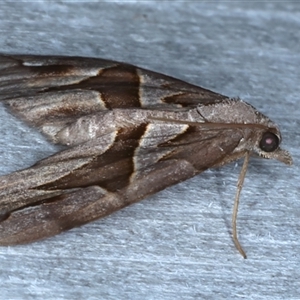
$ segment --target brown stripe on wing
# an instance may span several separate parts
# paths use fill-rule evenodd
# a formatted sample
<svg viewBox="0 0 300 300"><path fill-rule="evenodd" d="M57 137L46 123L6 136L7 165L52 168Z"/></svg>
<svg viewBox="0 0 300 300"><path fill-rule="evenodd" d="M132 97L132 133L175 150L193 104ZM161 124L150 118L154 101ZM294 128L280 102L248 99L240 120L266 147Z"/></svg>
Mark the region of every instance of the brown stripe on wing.
<svg viewBox="0 0 300 300"><path fill-rule="evenodd" d="M199 87L197 87L197 93L195 93L187 91L183 91L163 98L161 102L168 104L179 104L183 107L190 107L195 106L200 104L203 105L207 105L216 103L221 102L229 98L227 97Z"/></svg>
<svg viewBox="0 0 300 300"><path fill-rule="evenodd" d="M150 107L163 105L179 107L194 106L201 104L209 104L224 101L224 99L228 99L228 97L222 95L203 88L166 75L139 68L137 70L141 80L140 91L141 101L143 107Z"/></svg>
<svg viewBox="0 0 300 300"><path fill-rule="evenodd" d="M61 91L68 90L70 93L75 90L90 90L99 92L101 96L101 100L104 102L107 109L141 107L139 93L140 80L135 67L127 64L121 64L119 65L99 70L99 72L96 76L92 76L75 84L62 85L57 87L51 87L46 90L46 92Z"/></svg>
<svg viewBox="0 0 300 300"><path fill-rule="evenodd" d="M170 141L159 145L158 147L170 147L174 150L159 160L161 161L173 159L186 160L200 172L206 170L208 166L212 167L219 164L223 160L224 156L230 157L230 154L234 156L234 150L238 145L243 136L242 132L233 128L227 128L217 132L213 130L201 129L201 125L198 126L190 125L186 131L180 134Z"/></svg>
<svg viewBox="0 0 300 300"><path fill-rule="evenodd" d="M182 134L186 129L189 125L183 124L166 123L158 124L149 123L146 128L143 136L140 140L139 145L136 149L134 153L133 160L135 169L131 176L130 182L134 182L143 173L148 169L153 167L159 160L168 154L173 151L173 147L158 147L163 144L168 144L168 141L172 141L175 137Z"/></svg>
<svg viewBox="0 0 300 300"><path fill-rule="evenodd" d="M39 93L53 90L58 91L60 87L71 86L75 86L79 83L92 76L97 76L102 69L98 67L90 68L80 68L70 65L57 65L35 66L17 65L1 70L0 75L0 100L7 100L24 96L24 97L33 96Z"/></svg>
<svg viewBox="0 0 300 300"><path fill-rule="evenodd" d="M135 150L139 145L139 141L143 135L146 129L146 124L142 124L134 128L126 128L120 130L113 144L105 153L95 157L92 161L81 168L73 171L68 175L60 179L49 184L37 187L40 189L66 189L80 187L86 187L92 185L98 185L106 190L114 192L127 186L130 181L130 176L134 171L133 157Z"/></svg>
<svg viewBox="0 0 300 300"><path fill-rule="evenodd" d="M105 105L98 92L94 91L78 90L74 90L72 91L62 91L41 93L28 97L21 97L5 101L11 110L23 119L33 125L42 127L43 124L62 124L59 127L63 128L68 121L67 117L72 119L69 122L73 120L73 118L78 118L82 116L106 110Z"/></svg>
<svg viewBox="0 0 300 300"><path fill-rule="evenodd" d="M96 86L96 90L100 91L107 108L123 108L140 107L139 90L140 80L135 67L129 65L123 64L118 65L118 66L106 69L105 68L99 76L100 88ZM98 83L96 79L96 84Z"/></svg>
<svg viewBox="0 0 300 300"><path fill-rule="evenodd" d="M137 71L136 67L125 64L120 64L118 65L100 70L96 76L92 76L75 84L67 85L57 87L52 87L46 90L48 91L63 90L73 91L71 90L90 90L97 91L101 94L101 98L107 109L120 108L124 108L141 107L139 93L140 80Z"/></svg>

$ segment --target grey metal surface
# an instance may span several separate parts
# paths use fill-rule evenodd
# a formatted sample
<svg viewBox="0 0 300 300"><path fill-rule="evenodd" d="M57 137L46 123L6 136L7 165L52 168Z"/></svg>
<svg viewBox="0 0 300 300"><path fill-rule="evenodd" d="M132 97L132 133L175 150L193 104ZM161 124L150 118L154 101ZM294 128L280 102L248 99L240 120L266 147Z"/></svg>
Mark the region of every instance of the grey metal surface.
<svg viewBox="0 0 300 300"><path fill-rule="evenodd" d="M231 237L231 214L236 185L241 163L229 165L217 170L210 170L186 182L170 188L139 203L98 221L37 243L23 246L0 248L0 299L268 299L300 299L300 202L299 198L300 118L300 3L289 1L232 2L228 1L200 2L109 2L14 2L2 1L0 5L0 52L39 54L93 56L123 61L170 75L230 96L239 96L280 124L284 140L283 147L291 151L295 165L289 168L278 162L252 159L242 194L238 223L240 240L249 257L245 261L235 250ZM2 175L29 165L57 150L40 135L14 118L0 106L0 171Z"/></svg>

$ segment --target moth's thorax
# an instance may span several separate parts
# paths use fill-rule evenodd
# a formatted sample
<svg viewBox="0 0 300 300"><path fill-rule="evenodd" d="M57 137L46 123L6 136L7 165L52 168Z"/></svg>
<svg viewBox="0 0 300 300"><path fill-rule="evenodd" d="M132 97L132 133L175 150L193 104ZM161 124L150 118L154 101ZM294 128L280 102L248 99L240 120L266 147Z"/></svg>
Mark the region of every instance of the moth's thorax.
<svg viewBox="0 0 300 300"><path fill-rule="evenodd" d="M276 124L267 117L258 111L251 105L241 100L237 99L229 99L222 102L211 105L199 105L197 108L198 113L208 122L219 123L242 124L255 124L264 126L267 128L277 128Z"/></svg>

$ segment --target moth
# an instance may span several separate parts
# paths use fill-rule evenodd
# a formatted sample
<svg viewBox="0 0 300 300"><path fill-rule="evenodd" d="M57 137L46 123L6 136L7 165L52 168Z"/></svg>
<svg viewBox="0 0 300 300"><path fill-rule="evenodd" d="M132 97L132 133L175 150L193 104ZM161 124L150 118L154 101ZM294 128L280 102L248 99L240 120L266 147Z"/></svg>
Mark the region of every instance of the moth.
<svg viewBox="0 0 300 300"><path fill-rule="evenodd" d="M233 216L233 240L240 253L246 257L237 237L236 224L239 197L250 155L279 160L288 165L292 164L291 154L279 147L281 136L278 126L252 106L238 99L233 99L171 77L119 62L93 58L17 55L0 55L0 100L10 112L36 128L54 143L65 146L64 150L38 162L29 168L0 177L0 245L13 245L27 243L55 235L63 231L103 217L159 191L192 177L210 168L216 168L241 158L245 158L238 184Z"/></svg>

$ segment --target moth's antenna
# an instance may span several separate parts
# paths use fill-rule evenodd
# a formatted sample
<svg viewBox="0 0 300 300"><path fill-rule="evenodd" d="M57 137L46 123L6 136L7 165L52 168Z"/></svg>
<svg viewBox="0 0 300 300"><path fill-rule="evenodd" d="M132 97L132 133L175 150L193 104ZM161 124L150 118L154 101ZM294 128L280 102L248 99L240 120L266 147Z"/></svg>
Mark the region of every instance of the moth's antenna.
<svg viewBox="0 0 300 300"><path fill-rule="evenodd" d="M237 185L237 190L233 209L232 220L232 228L233 240L235 245L237 249L243 257L245 259L247 258L246 254L243 249L239 242L237 235L236 223L237 219L238 208L240 195L243 185L248 165L250 156L250 152L246 152L243 165L240 174Z"/></svg>

